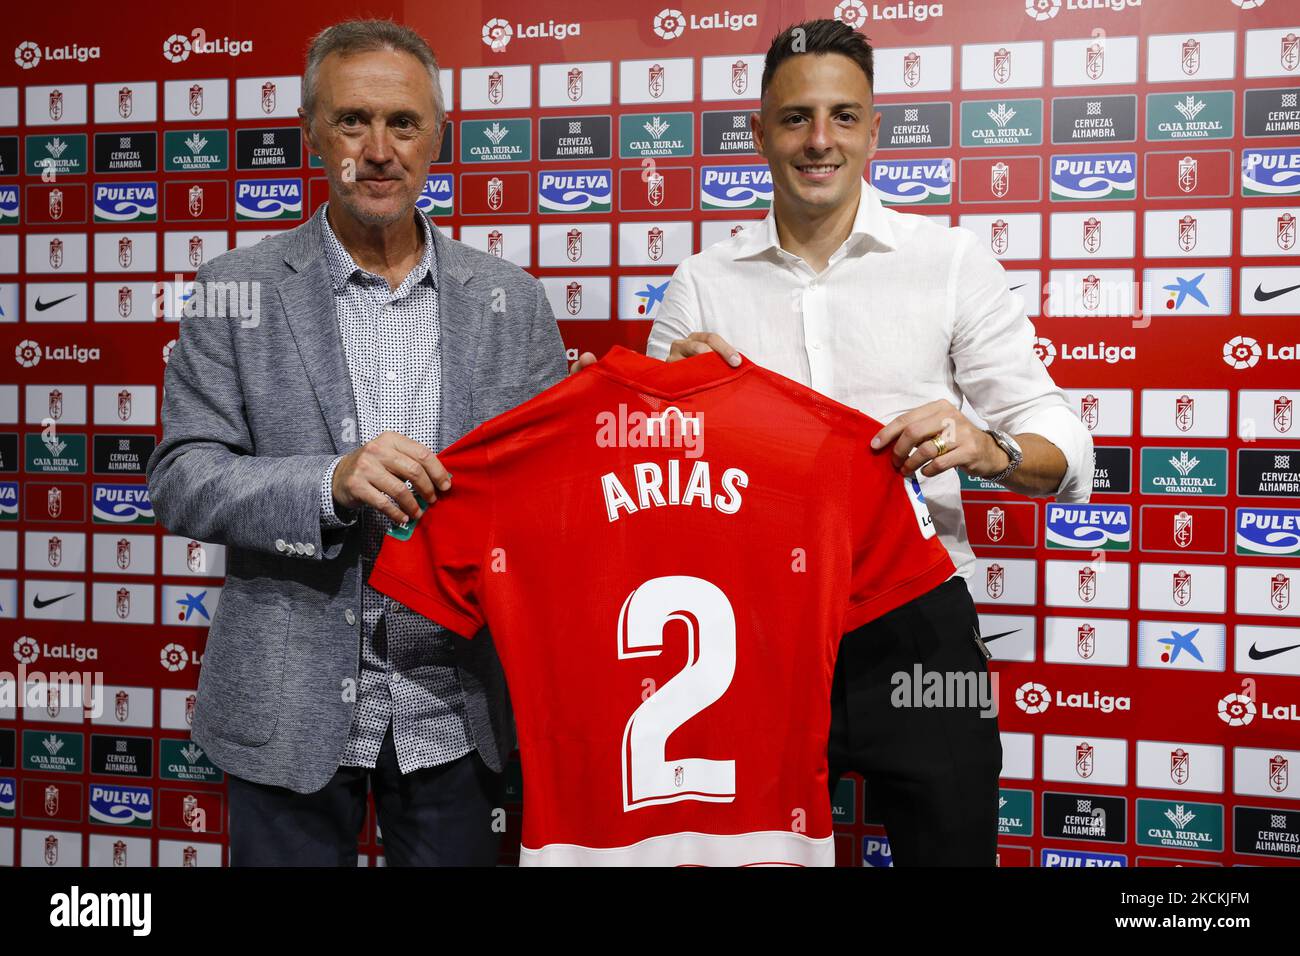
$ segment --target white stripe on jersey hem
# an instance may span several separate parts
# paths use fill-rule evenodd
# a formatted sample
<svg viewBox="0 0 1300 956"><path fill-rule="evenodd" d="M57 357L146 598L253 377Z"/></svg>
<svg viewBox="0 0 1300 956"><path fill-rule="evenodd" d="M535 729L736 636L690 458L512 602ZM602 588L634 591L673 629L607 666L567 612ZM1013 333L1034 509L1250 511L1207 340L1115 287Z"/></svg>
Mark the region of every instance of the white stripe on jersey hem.
<svg viewBox="0 0 1300 956"><path fill-rule="evenodd" d="M520 847L520 866L835 866L833 836L817 839L787 831L760 831L733 835L681 832L651 837L631 845L619 847L592 847L570 844L549 844L537 849Z"/></svg>

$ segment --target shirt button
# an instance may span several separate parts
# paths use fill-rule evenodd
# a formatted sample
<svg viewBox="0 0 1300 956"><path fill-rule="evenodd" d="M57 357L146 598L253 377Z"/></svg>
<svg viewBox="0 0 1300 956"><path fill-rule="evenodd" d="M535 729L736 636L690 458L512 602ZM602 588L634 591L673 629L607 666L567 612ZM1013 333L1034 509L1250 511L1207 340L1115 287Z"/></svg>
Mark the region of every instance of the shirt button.
<svg viewBox="0 0 1300 956"><path fill-rule="evenodd" d="M818 351L821 349L821 345L818 341L811 344L813 349Z"/></svg>
<svg viewBox="0 0 1300 956"><path fill-rule="evenodd" d="M386 379L390 382L396 381L397 375L393 370L388 370L386 373Z"/></svg>
<svg viewBox="0 0 1300 956"><path fill-rule="evenodd" d="M356 617L352 609L346 609L344 615L345 621L350 627L356 624Z"/></svg>

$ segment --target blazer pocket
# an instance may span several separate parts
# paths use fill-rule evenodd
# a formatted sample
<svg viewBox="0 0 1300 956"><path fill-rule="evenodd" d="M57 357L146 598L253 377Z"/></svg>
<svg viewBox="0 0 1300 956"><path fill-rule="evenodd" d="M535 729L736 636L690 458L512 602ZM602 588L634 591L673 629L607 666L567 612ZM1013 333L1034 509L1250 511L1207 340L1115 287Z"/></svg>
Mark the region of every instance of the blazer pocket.
<svg viewBox="0 0 1300 956"><path fill-rule="evenodd" d="M224 739L247 746L265 745L275 733L282 707L285 660L292 615L287 600L281 598L269 603L260 601L244 593L227 589L223 594L205 650L201 674L200 707L212 732Z"/></svg>
<svg viewBox="0 0 1300 956"><path fill-rule="evenodd" d="M514 384L473 389L471 402L473 423L473 428L520 405L534 397L537 392L532 386L521 384Z"/></svg>

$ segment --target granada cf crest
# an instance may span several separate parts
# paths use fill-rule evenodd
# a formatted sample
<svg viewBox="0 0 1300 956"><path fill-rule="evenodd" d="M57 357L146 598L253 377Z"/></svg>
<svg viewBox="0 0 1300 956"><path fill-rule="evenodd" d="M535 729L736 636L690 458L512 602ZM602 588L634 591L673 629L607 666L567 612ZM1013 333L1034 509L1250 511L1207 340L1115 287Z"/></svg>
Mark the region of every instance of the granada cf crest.
<svg viewBox="0 0 1300 956"><path fill-rule="evenodd" d="M487 95L489 102L495 105L502 103L504 93L504 78L502 72L493 70L488 77L488 84Z"/></svg>
<svg viewBox="0 0 1300 956"><path fill-rule="evenodd" d="M655 172L650 172L646 178L647 192L647 200L650 205L655 206L660 206L664 199L664 178L662 174Z"/></svg>
<svg viewBox="0 0 1300 956"><path fill-rule="evenodd" d="M1282 793L1287 789L1289 782L1289 760L1279 754L1269 759L1269 786L1276 792Z"/></svg>
<svg viewBox="0 0 1300 956"><path fill-rule="evenodd" d="M61 418L63 413L63 392L59 389L52 389L48 394L47 412L50 418L57 420Z"/></svg>
<svg viewBox="0 0 1300 956"><path fill-rule="evenodd" d="M194 868L198 866L197 859L197 851L195 847L190 844L183 848L182 859L182 867L190 868Z"/></svg>
<svg viewBox="0 0 1300 956"><path fill-rule="evenodd" d="M748 85L748 64L742 60L738 60L732 64L731 71L731 88L736 95L742 95L746 92Z"/></svg>
<svg viewBox="0 0 1300 956"><path fill-rule="evenodd" d="M44 844L44 859L47 866L53 866L57 865L59 853L59 840L57 836L50 834L45 837Z"/></svg>
<svg viewBox="0 0 1300 956"><path fill-rule="evenodd" d="M736 235L740 234L743 230L743 225L738 224L732 226L730 230L730 237L734 238Z"/></svg>
<svg viewBox="0 0 1300 956"><path fill-rule="evenodd" d="M119 90L118 99L118 111L120 116L125 119L130 117L133 109L133 97L132 90L128 87L124 87Z"/></svg>
<svg viewBox="0 0 1300 956"><path fill-rule="evenodd" d="M986 514L986 533L989 540L995 543L1003 539L1005 531L1005 510L997 506L992 506Z"/></svg>
<svg viewBox="0 0 1300 956"><path fill-rule="evenodd" d="M196 269L203 263L203 239L199 236L193 236L189 239L188 246L188 259L191 265Z"/></svg>
<svg viewBox="0 0 1300 956"><path fill-rule="evenodd" d="M48 193L48 208L49 218L56 221L61 219L64 210L63 193L61 189L54 188Z"/></svg>
<svg viewBox="0 0 1300 956"><path fill-rule="evenodd" d="M1086 742L1080 742L1076 747L1075 769L1078 776L1085 778L1092 774L1094 767L1094 747Z"/></svg>
<svg viewBox="0 0 1300 956"><path fill-rule="evenodd" d="M1099 423L1099 400L1095 395L1087 394L1080 399L1080 417L1082 421L1089 430L1095 430Z"/></svg>
<svg viewBox="0 0 1300 956"><path fill-rule="evenodd" d="M1179 160L1178 173L1178 186L1184 193L1191 193L1196 189L1198 181L1198 160L1193 157L1185 157Z"/></svg>
<svg viewBox="0 0 1300 956"><path fill-rule="evenodd" d="M1294 71L1300 63L1300 37L1293 33L1289 33L1281 38L1281 47L1280 62L1282 67L1288 71Z"/></svg>
<svg viewBox="0 0 1300 956"><path fill-rule="evenodd" d="M123 570L128 570L131 565L131 544L129 539L125 538L121 538L117 541L116 548L116 562L119 568Z"/></svg>
<svg viewBox="0 0 1300 956"><path fill-rule="evenodd" d="M910 87L916 87L920 81L920 55L914 52L911 52L905 55L903 65L903 79L905 84Z"/></svg>
<svg viewBox="0 0 1300 956"><path fill-rule="evenodd" d="M1005 163L998 162L994 164L991 169L991 190L994 195L999 198L1003 198L1009 191L1009 166Z"/></svg>
<svg viewBox="0 0 1300 956"><path fill-rule="evenodd" d="M659 261L663 253L663 230L657 227L652 227L647 233L647 254L650 259L654 261Z"/></svg>
<svg viewBox="0 0 1300 956"><path fill-rule="evenodd" d="M1185 785L1190 777L1189 755L1184 749L1179 748L1172 751L1170 755L1170 773L1172 781L1179 786Z"/></svg>
<svg viewBox="0 0 1300 956"><path fill-rule="evenodd" d="M188 211L191 216L197 218L202 214L204 205L204 190L202 186L197 184L190 187L188 195Z"/></svg>
<svg viewBox="0 0 1300 956"><path fill-rule="evenodd" d="M1185 252L1190 252L1195 248L1197 241L1197 220L1194 216L1186 215L1178 220L1178 245Z"/></svg>
<svg viewBox="0 0 1300 956"><path fill-rule="evenodd" d="M1296 235L1296 217L1288 212L1277 217L1276 224L1276 237L1277 245L1284 251L1288 251L1294 247Z"/></svg>
<svg viewBox="0 0 1300 956"><path fill-rule="evenodd" d="M127 851L127 845L123 840L118 840L114 842L112 849L112 863L113 867L126 867L128 864Z"/></svg>
<svg viewBox="0 0 1300 956"><path fill-rule="evenodd" d="M1083 222L1082 245L1088 253L1093 254L1100 250L1101 242L1101 222L1095 217L1091 217Z"/></svg>
<svg viewBox="0 0 1300 956"><path fill-rule="evenodd" d="M1082 303L1089 311L1094 311L1098 308L1100 299L1100 277L1091 274L1084 277L1082 281Z"/></svg>
<svg viewBox="0 0 1300 956"><path fill-rule="evenodd" d="M47 694L46 709L47 716L52 719L58 718L61 709L61 700L59 692L52 687Z"/></svg>
<svg viewBox="0 0 1300 956"><path fill-rule="evenodd" d="M187 569L192 573L200 573L205 570L206 565L204 549L202 543L195 540L191 540L187 543L186 554Z"/></svg>
<svg viewBox="0 0 1300 956"><path fill-rule="evenodd" d="M1004 592L1005 575L1003 566L996 564L990 564L986 571L986 591L990 598L997 599L1001 597Z"/></svg>
<svg viewBox="0 0 1300 956"><path fill-rule="evenodd" d="M1189 76L1193 76L1199 71L1201 63L1201 44L1199 40L1189 38L1182 43L1181 54L1181 66L1184 73Z"/></svg>
<svg viewBox="0 0 1300 956"><path fill-rule="evenodd" d="M583 235L580 229L575 228L568 231L566 235L566 257L573 262L578 262L582 256L582 247Z"/></svg>
<svg viewBox="0 0 1300 956"><path fill-rule="evenodd" d="M127 421L130 419L132 411L132 394L128 389L124 389L118 392L117 400L117 414L120 420Z"/></svg>
<svg viewBox="0 0 1300 956"><path fill-rule="evenodd" d="M1085 566L1078 569L1077 580L1077 594L1082 601L1090 603L1095 599L1097 588L1095 567Z"/></svg>
<svg viewBox="0 0 1300 956"><path fill-rule="evenodd" d="M1194 398L1185 395L1177 398L1175 405L1175 426L1182 431L1188 431L1193 427L1195 402Z"/></svg>
<svg viewBox="0 0 1300 956"><path fill-rule="evenodd" d="M198 84L193 84L188 91L188 109L193 116L199 116L203 111L203 87Z"/></svg>
<svg viewBox="0 0 1300 956"><path fill-rule="evenodd" d="M64 260L64 254L63 250L64 246L62 239L55 237L49 240L48 247L48 260L51 269L60 269Z"/></svg>
<svg viewBox="0 0 1300 956"><path fill-rule="evenodd" d="M62 493L60 488L56 487L52 487L47 492L47 515L52 519L58 518L62 512Z"/></svg>
<svg viewBox="0 0 1300 956"><path fill-rule="evenodd" d="M1085 623L1077 627L1076 646L1076 652L1081 659L1087 660L1093 658L1095 651L1095 627Z"/></svg>
<svg viewBox="0 0 1300 956"><path fill-rule="evenodd" d="M126 285L120 287L118 291L117 309L121 318L128 318L131 314L133 309L132 296L132 290Z"/></svg>
<svg viewBox="0 0 1300 956"><path fill-rule="evenodd" d="M491 177L487 183L487 203L489 207L494 210L501 208L503 201L503 181L497 177Z"/></svg>
<svg viewBox="0 0 1300 956"><path fill-rule="evenodd" d="M999 84L1004 84L1008 82L1010 78L1010 51L1005 48L1001 48L993 52L993 79Z"/></svg>
<svg viewBox="0 0 1300 956"><path fill-rule="evenodd" d="M1270 588L1270 599L1273 606L1279 611L1284 610L1289 606L1290 598L1290 577L1280 572L1271 579Z"/></svg>
<svg viewBox="0 0 1300 956"><path fill-rule="evenodd" d="M197 797L191 794L187 794L183 797L182 806L182 822L188 827L193 827L194 821L197 814L198 802Z"/></svg>
<svg viewBox="0 0 1300 956"><path fill-rule="evenodd" d="M487 239L487 251L491 254L499 258L503 258L503 238L502 233L498 230L494 229L489 232Z"/></svg>
<svg viewBox="0 0 1300 956"><path fill-rule="evenodd" d="M261 95L261 106L265 114L270 114L274 112L276 107L276 83L269 81L262 84Z"/></svg>
<svg viewBox="0 0 1300 956"><path fill-rule="evenodd" d="M580 68L573 68L568 71L567 78L567 95L570 100L576 102L581 99L583 91L583 70Z"/></svg>
<svg viewBox="0 0 1300 956"><path fill-rule="evenodd" d="M116 593L116 613L119 618L124 620L130 618L130 591L124 587L118 589Z"/></svg>
<svg viewBox="0 0 1300 956"><path fill-rule="evenodd" d="M48 100L48 110L49 116L52 121L58 121L63 116L64 108L64 98L62 90L53 90L49 93Z"/></svg>
<svg viewBox="0 0 1300 956"><path fill-rule="evenodd" d="M653 98L658 98L662 96L665 86L664 68L659 64L653 64L648 69L648 94Z"/></svg>
<svg viewBox="0 0 1300 956"><path fill-rule="evenodd" d="M1293 400L1286 396L1280 396L1274 399L1273 408L1273 422L1275 430L1285 433L1289 431L1292 425L1293 417Z"/></svg>
<svg viewBox="0 0 1300 956"><path fill-rule="evenodd" d="M1172 597L1175 603L1180 606L1185 606L1189 604L1191 599L1191 589L1192 577L1190 572L1180 569L1173 574L1172 581Z"/></svg>
<svg viewBox="0 0 1300 956"><path fill-rule="evenodd" d="M569 283L566 287L566 309L568 313L575 316L581 311L582 305L582 287L581 283L575 281Z"/></svg>
<svg viewBox="0 0 1300 956"><path fill-rule="evenodd" d="M1185 549L1191 545L1193 537L1193 515L1187 512L1179 512L1174 517L1173 538L1177 547Z"/></svg>
<svg viewBox="0 0 1300 956"><path fill-rule="evenodd" d="M991 222L990 248L997 255L1005 254L1009 247L1009 238L1008 223L1004 220L999 219Z"/></svg>
<svg viewBox="0 0 1300 956"><path fill-rule="evenodd" d="M125 236L119 238L118 245L118 262L120 267L124 269L129 268L133 259L133 238Z"/></svg>
<svg viewBox="0 0 1300 956"><path fill-rule="evenodd" d="M55 785L48 785L45 789L44 806L44 810L48 816L56 816L59 806L59 788Z"/></svg>
<svg viewBox="0 0 1300 956"><path fill-rule="evenodd" d="M129 703L130 699L129 694L125 691L119 690L115 695L115 718L120 722L125 722L129 717Z"/></svg>
<svg viewBox="0 0 1300 956"><path fill-rule="evenodd" d="M61 547L62 543L61 538L53 536L47 541L47 560L51 568L56 568L61 565L62 555Z"/></svg>
<svg viewBox="0 0 1300 956"><path fill-rule="evenodd" d="M1094 43L1085 50L1085 69L1089 78L1093 80L1100 79L1104 71L1104 49L1101 44Z"/></svg>
<svg viewBox="0 0 1300 956"><path fill-rule="evenodd" d="M184 716L187 725L192 725L196 706L196 694L190 694L185 697Z"/></svg>

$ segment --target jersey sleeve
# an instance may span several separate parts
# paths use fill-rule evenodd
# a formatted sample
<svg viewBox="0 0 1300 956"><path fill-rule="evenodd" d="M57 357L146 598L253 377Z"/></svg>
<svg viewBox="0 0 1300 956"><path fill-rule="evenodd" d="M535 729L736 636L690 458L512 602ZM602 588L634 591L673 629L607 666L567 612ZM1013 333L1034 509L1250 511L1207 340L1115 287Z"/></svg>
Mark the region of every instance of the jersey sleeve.
<svg viewBox="0 0 1300 956"><path fill-rule="evenodd" d="M386 535L368 584L401 604L464 637L471 638L486 624L483 589L493 516L493 496L485 446L477 433L460 447L454 446L438 457L452 476L452 485L409 529L393 528Z"/></svg>
<svg viewBox="0 0 1300 956"><path fill-rule="evenodd" d="M857 440L850 480L850 516L849 527L852 568L850 593L842 630L844 634L902 605L946 581L956 570L936 531L917 478L904 479L890 464L888 451L873 455L869 447L869 435L862 433Z"/></svg>

